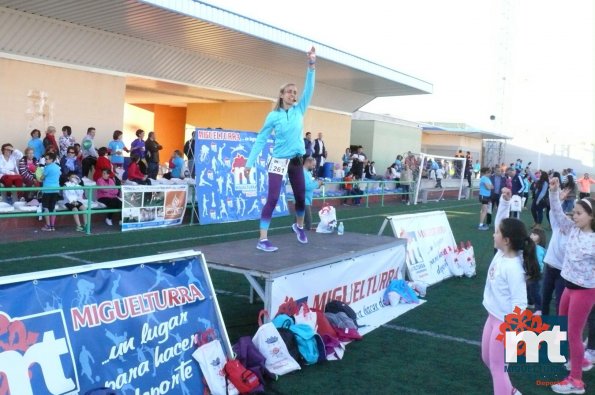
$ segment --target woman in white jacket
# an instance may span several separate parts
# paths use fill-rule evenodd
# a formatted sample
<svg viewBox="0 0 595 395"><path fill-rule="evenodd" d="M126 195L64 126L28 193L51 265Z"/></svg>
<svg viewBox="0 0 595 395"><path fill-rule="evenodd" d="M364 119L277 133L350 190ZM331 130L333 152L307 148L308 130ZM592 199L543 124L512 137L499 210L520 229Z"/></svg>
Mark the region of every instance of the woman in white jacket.
<svg viewBox="0 0 595 395"><path fill-rule="evenodd" d="M63 191L64 200L66 200L65 205L69 210L74 212L74 219L76 226L75 231L84 232L87 226L86 214L81 214L82 220L82 226L78 211L82 211L86 210L86 206L84 204L84 189L67 189ZM75 172L69 172L67 176L68 180L65 184L66 187L76 187L82 185L81 180Z"/></svg>

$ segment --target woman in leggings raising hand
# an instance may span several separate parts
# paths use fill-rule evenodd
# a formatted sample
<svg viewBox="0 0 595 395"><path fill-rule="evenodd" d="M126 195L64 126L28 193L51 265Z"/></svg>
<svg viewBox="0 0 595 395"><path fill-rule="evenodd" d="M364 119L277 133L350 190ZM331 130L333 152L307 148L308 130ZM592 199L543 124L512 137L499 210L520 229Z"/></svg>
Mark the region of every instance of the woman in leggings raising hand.
<svg viewBox="0 0 595 395"><path fill-rule="evenodd" d="M293 83L286 84L281 87L275 108L268 115L251 151L243 174L248 177L258 155L266 144L268 138L274 130L275 136L272 156L268 165L268 192L267 201L262 210L260 224L260 237L256 248L266 252L273 252L278 249L268 239L268 230L274 209L277 203L282 185L283 177L287 173L292 187L295 199L296 223L292 225L292 229L296 233L298 241L303 244L307 243L307 237L303 228L305 204L305 187L303 169L303 157L305 150L303 139L303 119L312 97L314 88L316 56L315 50L313 46L307 54L308 66L303 94L298 102L297 86Z"/></svg>

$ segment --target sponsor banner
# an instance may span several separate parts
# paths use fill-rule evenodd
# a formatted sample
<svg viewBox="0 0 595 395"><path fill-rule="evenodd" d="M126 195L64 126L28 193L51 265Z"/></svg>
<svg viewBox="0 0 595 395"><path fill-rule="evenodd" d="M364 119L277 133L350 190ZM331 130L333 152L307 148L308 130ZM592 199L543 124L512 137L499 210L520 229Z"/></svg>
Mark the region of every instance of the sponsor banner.
<svg viewBox="0 0 595 395"><path fill-rule="evenodd" d="M188 185L122 185L122 198L123 202L122 213L122 231L172 226L182 224L186 208L188 195Z"/></svg>
<svg viewBox="0 0 595 395"><path fill-rule="evenodd" d="M229 346L206 265L200 253L193 251L180 258L162 260L137 258L135 264L112 266L108 263L3 278L0 287L0 394L43 395L81 394L94 388L107 387L120 394L178 394L203 393L204 387L200 368L191 356L194 349L193 334L213 328L225 347ZM89 270L97 265L103 268Z"/></svg>
<svg viewBox="0 0 595 395"><path fill-rule="evenodd" d="M403 278L405 267L405 244L360 256L328 265L288 275L274 279L271 296L271 312L276 315L280 305L287 302L296 304L305 303L311 307L324 310L327 303L332 300L340 300L350 305L358 316L358 324L364 326L359 329L360 334L365 334L419 305L417 304L400 304L396 306L384 305L383 300L383 294L392 278Z"/></svg>
<svg viewBox="0 0 595 395"><path fill-rule="evenodd" d="M200 224L231 222L258 219L265 203L268 191L268 178L267 165L272 154L273 144L273 139L269 139L258 157L248 179L244 175L244 169L249 154L256 139L257 133L243 131L202 129L197 128L194 154L196 181L196 198L199 212ZM284 180L278 203L273 213L273 217L288 215L288 210Z"/></svg>
<svg viewBox="0 0 595 395"><path fill-rule="evenodd" d="M386 217L390 222L394 235L398 238L407 239L407 266L409 277L412 281L420 281L429 285L437 283L452 276L443 253L445 249L456 245L445 211L434 211L432 212Z"/></svg>

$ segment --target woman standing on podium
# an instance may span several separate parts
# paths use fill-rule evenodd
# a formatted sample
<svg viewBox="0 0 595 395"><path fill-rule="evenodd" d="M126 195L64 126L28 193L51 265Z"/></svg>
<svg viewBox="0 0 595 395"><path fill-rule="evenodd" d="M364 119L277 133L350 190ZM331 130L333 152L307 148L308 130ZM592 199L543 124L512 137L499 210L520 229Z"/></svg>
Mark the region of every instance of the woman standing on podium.
<svg viewBox="0 0 595 395"><path fill-rule="evenodd" d="M293 83L288 83L281 87L276 105L273 111L269 113L251 151L243 174L248 177L258 155L266 144L268 138L274 130L275 134L273 152L268 165L268 192L267 201L262 210L260 224L260 236L256 248L266 252L273 252L278 249L268 239L268 230L274 209L278 201L284 175L287 174L292 187L295 199L296 221L292 226L292 230L296 233L298 241L304 244L308 241L303 227L304 221L305 199L305 186L303 170L303 156L305 152L303 137L303 119L312 97L315 81L315 72L316 56L315 49L313 46L307 54L308 66L303 94L298 102L297 86Z"/></svg>

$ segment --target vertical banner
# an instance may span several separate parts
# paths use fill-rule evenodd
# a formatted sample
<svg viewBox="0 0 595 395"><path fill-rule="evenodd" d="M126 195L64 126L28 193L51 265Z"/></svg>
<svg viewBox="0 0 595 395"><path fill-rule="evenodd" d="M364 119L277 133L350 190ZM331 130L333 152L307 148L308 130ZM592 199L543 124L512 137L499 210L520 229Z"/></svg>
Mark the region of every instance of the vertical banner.
<svg viewBox="0 0 595 395"><path fill-rule="evenodd" d="M452 276L447 264L443 253L445 249L452 248L456 243L445 212L441 211L386 217L391 225L395 237L407 239L407 266L410 279L414 281L421 281L429 285L437 283Z"/></svg>
<svg viewBox="0 0 595 395"><path fill-rule="evenodd" d="M0 393L18 395L56 395L84 393L92 389L107 387L119 394L138 395L163 394L202 394L204 390L202 375L198 364L192 357L195 333L213 329L225 348L229 348L229 343L204 259L201 254L191 250L185 254L165 254L160 257L138 258L127 264L110 267L114 262L2 278L0 289ZM168 255L183 255L175 259L160 258Z"/></svg>
<svg viewBox="0 0 595 395"><path fill-rule="evenodd" d="M275 278L271 292L271 314L276 314L282 304L288 303L295 306L304 303L311 307L323 310L328 302L332 300L339 300L350 305L357 315L358 324L363 326L358 330L363 335L419 305L417 304L400 304L396 306L384 305L383 300L384 293L392 278L404 278L406 248L404 243L400 245L324 266Z"/></svg>
<svg viewBox="0 0 595 395"><path fill-rule="evenodd" d="M273 140L269 139L262 152L258 155L255 165L247 179L244 175L244 170L248 156L256 139L257 133L231 130L195 129L196 139L194 155L196 179L196 194L200 224L205 224L241 221L260 218L260 213L266 201L268 189L268 175L266 168L268 161L272 154ZM273 217L288 215L288 210L284 181L278 203L273 213Z"/></svg>
<svg viewBox="0 0 595 395"><path fill-rule="evenodd" d="M151 228L164 227L182 224L187 203L188 191L188 185L122 185L122 198L123 202L122 213L122 231Z"/></svg>

